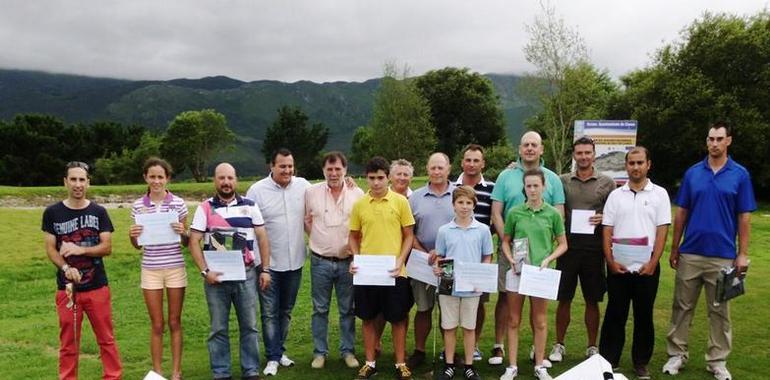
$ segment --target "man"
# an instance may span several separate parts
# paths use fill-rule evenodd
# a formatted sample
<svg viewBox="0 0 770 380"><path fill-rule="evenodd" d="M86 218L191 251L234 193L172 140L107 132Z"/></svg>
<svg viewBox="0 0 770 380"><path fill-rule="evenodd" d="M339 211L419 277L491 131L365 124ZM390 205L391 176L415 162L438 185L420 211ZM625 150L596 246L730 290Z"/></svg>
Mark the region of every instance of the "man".
<svg viewBox="0 0 770 380"><path fill-rule="evenodd" d="M448 176L451 169L450 160L446 154L438 152L431 155L428 160L426 167L429 177L426 185L416 190L408 200L415 220L413 248L430 254L430 264L436 259L435 245L439 227L450 222L454 217L454 211L452 203L452 193L455 188L454 184L448 181ZM415 349L408 361L408 366L413 369L424 363L426 356L425 344L432 326L432 311L434 306L436 287L411 278L411 286L416 308L414 323Z"/></svg>
<svg viewBox="0 0 770 380"><path fill-rule="evenodd" d="M513 166L505 170L499 175L491 196L492 202L491 216L495 232L501 237L504 235L504 219L510 209L514 206L524 203L526 200L523 189L523 175L525 171L532 169L541 169L545 176L545 190L543 194L543 200L557 209L563 216L565 199L562 184L558 175L543 166L542 158L543 148L541 136L537 132L528 131L521 138L519 148L519 159ZM495 343L493 347L492 354L488 361L489 365L501 365L505 356L503 342L506 336L508 309L506 305L505 286L505 274L510 268L510 264L503 255L498 254L498 287L500 291L495 309ZM544 360L544 366L549 367L550 363Z"/></svg>
<svg viewBox="0 0 770 380"><path fill-rule="evenodd" d="M391 184L390 189L402 195L407 198L409 198L413 192L410 187L413 176L414 169L412 165L408 160L402 159L398 159L391 162L389 178Z"/></svg>
<svg viewBox="0 0 770 380"><path fill-rule="evenodd" d="M478 221L491 228L491 194L494 188L495 182L484 180L483 171L485 167L484 152L483 147L477 144L469 144L463 149L462 172L458 177L455 183L456 186L466 185L472 187L475 191L477 200L474 210L474 218ZM489 293L484 293L480 299L479 306L477 312L477 318L475 332L475 347L473 355L473 360L478 361L482 360L482 355L478 347L478 343L480 339L485 319L485 304L489 299Z"/></svg>
<svg viewBox="0 0 770 380"><path fill-rule="evenodd" d="M671 218L670 202L666 190L652 183L647 176L651 163L648 150L640 145L631 149L625 156L625 165L629 180L626 184L610 193L604 208L603 221L603 249L609 272L607 279L608 300L601 332L599 352L616 369L619 365L625 339L625 328L630 304L633 303L634 315L634 325L632 349L632 360L636 376L640 379L650 379L647 366L652 355L655 336L652 313L660 276L659 260L662 254ZM645 247L644 256L635 259L643 264L626 267L623 262L615 261L613 244L635 245Z"/></svg>
<svg viewBox="0 0 770 380"><path fill-rule="evenodd" d="M312 319L312 330L314 349L311 367L319 369L324 367L328 349L327 337L329 308L331 300L332 288L336 289L340 332L340 353L348 368L357 368L359 364L354 354L355 332L355 316L353 312L353 283L349 268L352 257L348 243L350 213L355 202L363 196L363 191L359 187L348 188L345 184L347 160L342 152L330 152L323 157L323 170L325 181L314 185L307 189L305 196L305 230L309 236L309 245L311 253L311 281L313 312Z"/></svg>
<svg viewBox="0 0 770 380"><path fill-rule="evenodd" d="M273 153L271 160L271 172L267 177L255 183L249 188L247 195L259 208L264 218L267 233L270 238L271 259L269 268L272 279L270 286L261 293L260 300L262 325L267 361L263 374L276 376L279 364L286 367L293 366L294 362L285 353L285 342L288 335L291 315L300 286L302 270L306 257L306 251L304 237L305 191L311 185L306 179L294 176L294 157L288 149L282 148Z"/></svg>
<svg viewBox="0 0 770 380"><path fill-rule="evenodd" d="M688 358L688 334L697 301L704 286L710 331L706 355L707 369L719 380L732 379L725 365L733 343L728 302L716 302L716 282L723 267L734 267L744 275L748 268L748 251L750 232L750 215L757 207L748 171L729 157L727 151L732 142L732 129L729 124L719 122L710 126L707 139L708 157L689 168L685 174L675 202L678 207L675 213L670 265L676 272L671 326L667 335L667 351L670 357L662 372L675 375L683 368ZM735 241L737 235L738 241L737 248ZM680 245L684 233L684 240Z"/></svg>
<svg viewBox="0 0 770 380"><path fill-rule="evenodd" d="M120 379L122 375L122 366L113 332L112 311L109 288L103 258L111 253L111 235L113 228L110 218L104 208L87 199L86 193L90 183L88 165L82 162L72 161L65 166L64 184L68 194L67 199L45 208L42 220L45 248L48 257L57 269L56 309L58 314L60 346L59 353L59 379L77 379L81 328L84 313L88 318L100 349L99 355L103 366L103 379Z"/></svg>
<svg viewBox="0 0 770 380"><path fill-rule="evenodd" d="M405 345L409 311L413 302L409 282L405 275L404 264L412 247L414 218L406 198L388 189L388 164L383 157L375 157L367 163L365 170L369 187L368 193L354 204L350 219L349 243L352 254L388 255L396 257L396 264L390 275L395 277L395 286L370 286L354 285L355 314L363 321L362 325L366 359L366 363L359 369L356 379L368 379L377 373L375 351L377 340L376 322L379 315L390 323L391 327L397 379L404 380L411 379L411 372L405 362ZM350 272L354 274L357 268L351 264Z"/></svg>
<svg viewBox="0 0 770 380"><path fill-rule="evenodd" d="M575 294L579 278L585 305L584 319L586 327L588 340L585 356L589 357L598 353L597 338L600 322L599 302L603 301L603 296L606 290L606 281L604 257L602 249L602 228L595 228L601 223L604 205L610 193L617 186L612 178L599 172L594 166L595 156L595 145L592 139L584 136L573 142L573 158L576 164L576 171L560 176L566 196L565 216L568 245L568 252L557 259L557 268L562 273L558 296L559 302L556 313L556 341L548 359L553 362L561 362L566 351L565 344L565 337L571 318L571 304ZM580 223L589 223L595 229L592 234L579 233L573 232L571 228L574 210L587 210L595 213L591 216L586 218Z"/></svg>
<svg viewBox="0 0 770 380"><path fill-rule="evenodd" d="M221 163L215 169L214 175L215 195L201 203L196 210L191 226L189 250L204 280L204 290L209 312L211 327L207 341L213 379L232 379L229 334L229 319L231 303L235 309L239 327L241 379L259 379L259 358L258 333L256 324L257 284L263 290L271 283L270 272L266 269L270 262L270 247L261 213L251 200L241 197L236 193L237 179L235 170L229 163ZM242 253L246 278L239 281L222 281L218 278L223 273L210 269L200 245L203 240L203 251L236 250Z"/></svg>

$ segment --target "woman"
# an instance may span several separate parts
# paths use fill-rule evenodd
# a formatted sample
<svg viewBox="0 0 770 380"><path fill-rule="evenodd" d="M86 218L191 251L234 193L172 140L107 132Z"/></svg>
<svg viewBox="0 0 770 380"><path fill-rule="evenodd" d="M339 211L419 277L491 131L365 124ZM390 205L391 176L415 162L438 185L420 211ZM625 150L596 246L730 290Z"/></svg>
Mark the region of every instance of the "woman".
<svg viewBox="0 0 770 380"><path fill-rule="evenodd" d="M163 300L163 291L165 288L168 298L168 324L170 332L173 369L171 380L181 380L182 333L181 322L181 313L187 281L184 259L182 255L181 245L187 245L188 237L186 232L187 208L183 199L169 192L166 188L172 172L171 166L164 160L153 157L146 161L143 170L145 180L148 185L147 194L135 201L132 207L132 223L129 234L132 245L136 248L144 250L141 273L141 286L151 322L151 334L150 345L153 368L155 372L162 374L163 335L164 329ZM146 245L142 247L138 241L144 227L136 223L136 215L149 213L175 213L179 216L171 224L173 231L181 236L180 243Z"/></svg>
<svg viewBox="0 0 770 380"><path fill-rule="evenodd" d="M505 284L508 291L508 305L510 317L508 330L509 350L509 366L500 378L502 380L510 380L516 377L518 373L516 363L519 329L523 304L525 296L518 293L518 277L517 272L521 272L522 262L514 259L511 249L513 240L526 238L528 242L526 262L544 269L567 250L567 242L562 217L554 207L544 202L542 197L545 187L544 173L540 169L527 170L523 176L525 193L527 198L526 203L513 207L506 216L502 248L506 258L511 264L512 277L511 286ZM535 361L534 373L537 379L552 379L543 365L545 346L547 338L547 299L530 297L530 316L534 329ZM553 241L558 243L554 249Z"/></svg>

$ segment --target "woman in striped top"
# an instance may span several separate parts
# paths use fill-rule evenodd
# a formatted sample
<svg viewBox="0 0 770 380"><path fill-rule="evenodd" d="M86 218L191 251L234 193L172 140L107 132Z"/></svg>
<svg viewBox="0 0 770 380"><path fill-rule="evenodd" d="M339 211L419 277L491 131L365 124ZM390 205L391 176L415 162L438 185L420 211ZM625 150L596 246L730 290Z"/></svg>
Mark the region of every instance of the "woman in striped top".
<svg viewBox="0 0 770 380"><path fill-rule="evenodd" d="M163 291L165 288L168 298L168 322L171 338L171 346L173 370L171 380L181 380L181 365L182 343L181 313L187 280L181 244L187 246L188 238L186 228L188 211L184 200L168 191L166 187L172 173L171 166L164 160L153 157L146 161L143 170L144 178L148 185L148 193L135 201L132 207L132 223L129 234L132 245L137 249L144 249L141 267L141 286L151 322L151 334L150 345L153 368L155 372L162 374L163 335L164 329L163 300ZM140 214L169 212L178 214L177 222L171 223L173 231L181 236L181 243L140 245L138 241L144 227L136 223L136 216Z"/></svg>

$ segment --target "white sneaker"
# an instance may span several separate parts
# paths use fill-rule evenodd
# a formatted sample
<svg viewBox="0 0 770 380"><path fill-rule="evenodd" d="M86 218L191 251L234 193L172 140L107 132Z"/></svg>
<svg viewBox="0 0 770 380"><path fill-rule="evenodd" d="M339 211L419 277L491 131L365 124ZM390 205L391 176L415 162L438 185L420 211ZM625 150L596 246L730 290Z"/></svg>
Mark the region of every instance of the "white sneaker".
<svg viewBox="0 0 770 380"><path fill-rule="evenodd" d="M268 361L262 373L266 376L274 376L277 374L278 370L279 363L276 361Z"/></svg>
<svg viewBox="0 0 770 380"><path fill-rule="evenodd" d="M294 366L295 362L285 355L282 355L279 362L281 366L288 367Z"/></svg>
<svg viewBox="0 0 770 380"><path fill-rule="evenodd" d="M313 359L311 363L311 368L316 369L320 369L324 368L325 364L325 359L326 359L324 355L318 355L313 358Z"/></svg>
<svg viewBox="0 0 770 380"><path fill-rule="evenodd" d="M488 364L491 365L500 365L503 363L504 355L505 357L505 352L503 347L494 347L492 351L492 353L488 360Z"/></svg>
<svg viewBox="0 0 770 380"><path fill-rule="evenodd" d="M706 369L713 374L715 379L720 380L731 380L732 378L730 373L724 365L707 365Z"/></svg>
<svg viewBox="0 0 770 380"><path fill-rule="evenodd" d="M552 378L548 373L547 368L543 366L537 366L534 368L534 372L535 378L536 378L540 380L552 380Z"/></svg>
<svg viewBox="0 0 770 380"><path fill-rule="evenodd" d="M585 357L588 358L594 355L600 354L599 353L599 351L597 347L595 346L588 346L585 353Z"/></svg>
<svg viewBox="0 0 770 380"><path fill-rule="evenodd" d="M683 356L679 355L675 355L669 357L668 361L666 362L662 368L662 372L670 375L674 375L678 374L681 369L683 369L688 359Z"/></svg>
<svg viewBox="0 0 770 380"><path fill-rule="evenodd" d="M561 362L563 359L563 357L566 353L566 349L564 345L559 343L555 343L553 346L552 350L548 357L549 360L553 362Z"/></svg>
<svg viewBox="0 0 770 380"><path fill-rule="evenodd" d="M500 376L499 380L512 380L516 378L518 374L518 369L519 368L510 366L505 369L505 370L504 374Z"/></svg>

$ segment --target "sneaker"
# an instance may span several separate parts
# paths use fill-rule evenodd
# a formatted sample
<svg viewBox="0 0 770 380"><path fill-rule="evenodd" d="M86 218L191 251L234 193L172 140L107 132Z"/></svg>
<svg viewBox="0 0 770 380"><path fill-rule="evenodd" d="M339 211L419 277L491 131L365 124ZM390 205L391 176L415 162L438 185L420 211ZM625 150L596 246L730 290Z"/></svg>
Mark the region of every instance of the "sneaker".
<svg viewBox="0 0 770 380"><path fill-rule="evenodd" d="M706 368L709 372L713 374L714 378L718 380L731 380L732 378L730 373L724 365L713 365L709 364Z"/></svg>
<svg viewBox="0 0 770 380"><path fill-rule="evenodd" d="M455 368L452 364L452 366L448 365L445 365L444 370L440 373L438 375L437 380L449 380L454 378L455 372Z"/></svg>
<svg viewBox="0 0 770 380"><path fill-rule="evenodd" d="M491 365L500 365L503 363L503 359L505 355L505 353L503 347L494 347L492 351L492 353L488 360L488 364Z"/></svg>
<svg viewBox="0 0 770 380"><path fill-rule="evenodd" d="M347 353L343 355L343 360L348 368L355 368L359 367L359 363L354 354L352 353Z"/></svg>
<svg viewBox="0 0 770 380"><path fill-rule="evenodd" d="M316 357L315 355L311 363L311 368L316 369L320 369L324 368L325 364L325 359L327 358L323 355L317 355Z"/></svg>
<svg viewBox="0 0 770 380"><path fill-rule="evenodd" d="M552 368L552 363L549 359L545 358L544 358L542 363L541 365L546 368ZM529 354L530 361L534 363L535 359L534 346L531 346Z"/></svg>
<svg viewBox="0 0 770 380"><path fill-rule="evenodd" d="M534 371L534 375L536 379L541 380L552 380L552 378L548 373L547 368L543 366L535 366Z"/></svg>
<svg viewBox="0 0 770 380"><path fill-rule="evenodd" d="M585 353L585 357L588 358L594 355L599 354L599 351L597 347L595 346L588 346Z"/></svg>
<svg viewBox="0 0 770 380"><path fill-rule="evenodd" d="M267 376L273 376L277 374L279 365L278 361L268 361L263 371L263 374Z"/></svg>
<svg viewBox="0 0 770 380"><path fill-rule="evenodd" d="M634 372L636 376L639 380L648 380L651 378L648 370L646 366L644 365L636 365L634 368Z"/></svg>
<svg viewBox="0 0 770 380"><path fill-rule="evenodd" d="M481 379L479 374L477 373L473 367L467 367L464 372L465 379L468 380L479 380Z"/></svg>
<svg viewBox="0 0 770 380"><path fill-rule="evenodd" d="M675 356L670 356L668 360L664 365L662 369L663 373L671 375L675 375L679 373L679 372L685 365L687 361L686 357L679 355L673 355Z"/></svg>
<svg viewBox="0 0 770 380"><path fill-rule="evenodd" d="M477 348L474 349L473 357L473 361L481 361L483 358L481 351Z"/></svg>
<svg viewBox="0 0 770 380"><path fill-rule="evenodd" d="M512 380L516 378L518 374L518 368L513 366L508 366L505 370L504 374L500 376L499 380Z"/></svg>
<svg viewBox="0 0 770 380"><path fill-rule="evenodd" d="M410 370L407 365L401 364L403 365L396 365L396 379L401 380L412 380L412 374Z"/></svg>
<svg viewBox="0 0 770 380"><path fill-rule="evenodd" d="M377 373L377 369L374 367L369 366L368 364L364 364L359 370L355 379L359 380L363 380L368 379L372 377Z"/></svg>
<svg viewBox="0 0 770 380"><path fill-rule="evenodd" d="M408 368L416 368L423 364L425 362L426 354L424 351L422 351L415 349L412 354L407 360L406 364Z"/></svg>
<svg viewBox="0 0 770 380"><path fill-rule="evenodd" d="M566 353L566 349L564 345L559 343L555 343L553 346L552 350L548 357L549 360L553 362L560 362L564 359L563 358Z"/></svg>
<svg viewBox="0 0 770 380"><path fill-rule="evenodd" d="M281 366L288 367L294 366L295 364L295 362L285 355L282 355L279 362Z"/></svg>

